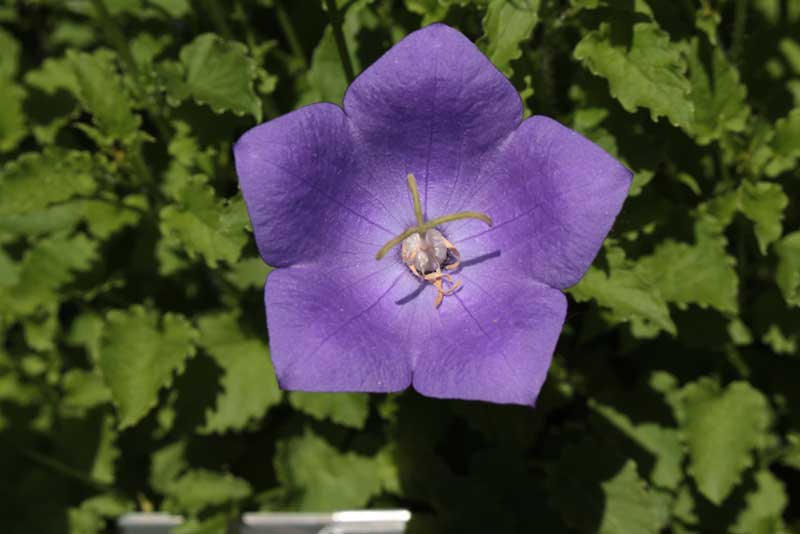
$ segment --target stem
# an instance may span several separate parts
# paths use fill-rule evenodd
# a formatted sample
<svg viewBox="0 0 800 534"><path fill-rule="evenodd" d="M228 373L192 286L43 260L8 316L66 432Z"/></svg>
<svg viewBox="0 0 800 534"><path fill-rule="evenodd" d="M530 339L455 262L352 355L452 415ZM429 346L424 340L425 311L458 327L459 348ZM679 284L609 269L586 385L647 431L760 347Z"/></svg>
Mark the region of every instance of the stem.
<svg viewBox="0 0 800 534"><path fill-rule="evenodd" d="M414 233L418 233L422 234L442 224L458 220L469 218L478 219L491 226L492 222L491 218L484 214L470 211L464 211L439 217L410 228L406 230L398 236L390 240L380 249L376 255L376 260L380 260L392 249Z"/></svg>
<svg viewBox="0 0 800 534"><path fill-rule="evenodd" d="M91 0L96 14L100 22L101 30L105 35L106 40L113 46L126 65L130 73L138 84L140 81L140 72L138 67L129 47L128 41L120 28L115 22L111 16L105 5L104 0ZM144 100L148 116L152 121L158 131L159 136L164 140L170 139L170 128L159 113L148 96L145 96ZM141 94L145 94L143 90Z"/></svg>
<svg viewBox="0 0 800 534"><path fill-rule="evenodd" d="M280 113L274 98L271 94L267 94L262 98L262 102L264 114L266 118L270 120L278 117Z"/></svg>
<svg viewBox="0 0 800 534"><path fill-rule="evenodd" d="M412 196L414 212L418 228L424 224L424 219L417 183L413 174L409 173L407 177L408 186Z"/></svg>
<svg viewBox="0 0 800 534"><path fill-rule="evenodd" d="M299 60L303 70L306 70L308 67L303 48L298 38L291 20L286 11L281 0L275 0L274 5L278 22L287 40L293 55Z"/></svg>
<svg viewBox="0 0 800 534"><path fill-rule="evenodd" d="M137 146L131 153L131 157L130 159L133 169L146 184L150 185L154 184L153 176L143 157L142 153L141 146Z"/></svg>
<svg viewBox="0 0 800 534"><path fill-rule="evenodd" d="M61 475L84 484L97 491L106 491L110 489L109 486L91 478L83 473L55 459L37 452L28 449L20 448L19 452L29 460L41 466Z"/></svg>
<svg viewBox="0 0 800 534"><path fill-rule="evenodd" d="M75 195L70 198L104 203L119 208L119 209L135 211L143 215L147 214L148 210L143 209L137 206L133 206L125 203L118 200L114 200L98 196L80 195Z"/></svg>
<svg viewBox="0 0 800 534"><path fill-rule="evenodd" d="M256 45L256 40L252 28L249 23L249 18L241 0L236 0L235 5L235 13L237 18L241 21L245 34L245 39L251 55L255 55Z"/></svg>
<svg viewBox="0 0 800 534"><path fill-rule="evenodd" d="M353 68L348 51L346 42L342 31L341 18L336 5L336 0L326 0L326 4L329 12L330 22L332 28L338 51L348 83L352 83L355 77Z"/></svg>
<svg viewBox="0 0 800 534"><path fill-rule="evenodd" d="M101 30L105 35L106 40L110 42L127 65L132 74L138 76L139 72L138 67L133 57L129 47L128 42L121 30L114 21L106 7L103 0L92 0L95 11L101 23Z"/></svg>
<svg viewBox="0 0 800 534"><path fill-rule="evenodd" d="M204 0L203 3L205 6L205 11L207 11L213 23L216 27L218 32L227 40L232 39L232 33L222 10L216 0Z"/></svg>
<svg viewBox="0 0 800 534"><path fill-rule="evenodd" d="M736 0L734 16L734 24L731 51L731 57L733 62L738 65L743 48L744 35L746 26L748 0Z"/></svg>

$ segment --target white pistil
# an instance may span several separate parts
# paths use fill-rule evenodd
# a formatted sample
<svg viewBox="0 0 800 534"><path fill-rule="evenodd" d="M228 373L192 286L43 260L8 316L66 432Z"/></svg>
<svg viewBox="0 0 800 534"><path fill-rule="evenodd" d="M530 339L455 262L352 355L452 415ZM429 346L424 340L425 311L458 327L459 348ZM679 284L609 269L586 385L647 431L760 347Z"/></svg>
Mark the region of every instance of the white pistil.
<svg viewBox="0 0 800 534"><path fill-rule="evenodd" d="M401 258L415 276L432 284L438 290L434 304L436 308L440 305L444 296L454 293L460 285L459 281L453 282L451 275L443 273L441 269L454 270L459 267L461 258L457 248L434 227L454 221L465 219L478 219L491 226L493 221L485 214L469 211L459 212L438 217L431 220L425 221L417 183L413 174L407 174L407 181L413 204L416 225L409 228L383 245L376 255L376 260L380 260L397 245L401 243ZM445 264L450 253L455 261ZM449 287L445 289L443 285L446 281Z"/></svg>
<svg viewBox="0 0 800 534"><path fill-rule="evenodd" d="M424 235L416 232L403 240L401 250L401 258L414 275L432 284L437 290L437 295L434 304L436 308L440 305L444 296L452 294L460 285L459 281L453 282L451 276L442 272L442 268L453 270L460 266L460 255L454 245L449 242L437 229L428 229ZM455 261L445 265L449 253L452 253ZM451 286L446 289L442 286L445 281Z"/></svg>

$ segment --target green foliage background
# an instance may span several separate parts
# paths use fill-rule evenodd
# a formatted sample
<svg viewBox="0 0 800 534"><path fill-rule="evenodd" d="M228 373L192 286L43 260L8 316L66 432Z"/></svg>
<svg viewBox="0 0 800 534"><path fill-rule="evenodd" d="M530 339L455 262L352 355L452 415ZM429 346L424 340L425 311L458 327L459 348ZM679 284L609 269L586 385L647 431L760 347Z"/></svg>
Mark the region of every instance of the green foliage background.
<svg viewBox="0 0 800 534"><path fill-rule="evenodd" d="M800 1L789 0L339 0L344 34L355 69L361 71L411 30L442 20L471 37L520 90L528 112L551 115L597 142L635 171L634 187L611 236L584 280L569 292L572 305L547 384L535 409L427 399L413 392L392 395L280 393L268 357L261 289L267 270L257 256L232 164L231 145L246 128L310 102L340 101L347 84L327 13L317 0L4 0L0 5L0 488L1 532L103 532L126 510L166 510L190 518L180 532L223 532L225 522L249 510L329 510L353 507L409 507L415 514L411 532L675 533L800 533L800 70Z"/></svg>

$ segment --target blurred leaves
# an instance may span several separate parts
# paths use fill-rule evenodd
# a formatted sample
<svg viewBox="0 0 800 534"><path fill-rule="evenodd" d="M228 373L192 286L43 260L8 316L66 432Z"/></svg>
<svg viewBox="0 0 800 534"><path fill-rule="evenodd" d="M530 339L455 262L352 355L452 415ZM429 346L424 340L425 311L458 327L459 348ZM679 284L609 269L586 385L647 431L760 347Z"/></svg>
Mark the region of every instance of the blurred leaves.
<svg viewBox="0 0 800 534"><path fill-rule="evenodd" d="M280 392L271 365L262 297L268 268L259 257L238 187L231 148L240 134L261 121L318 101L340 102L348 85L328 15L321 2L145 0L104 0L110 16L98 18L95 2L9 1L0 6L0 363L0 433L4 532L108 532L115 517L128 511L169 511L186 516L183 532L221 532L241 511L411 507L414 532L706 533L777 534L798 529L800 454L800 359L800 170L800 10L791 2L667 2L659 0L337 0L350 60L359 73L404 36L428 23L443 22L463 31L516 86L528 112L553 116L601 145L636 173L630 197L596 261L569 294L572 300L549 378L534 409L422 398L414 392L385 395Z"/></svg>
<svg viewBox="0 0 800 534"><path fill-rule="evenodd" d="M160 213L161 227L165 248L183 250L191 258L198 256L204 258L209 267L215 268L221 260L233 265L237 261L246 242L247 236L244 231L249 222L244 203L240 197L232 199L218 199L211 187L207 185L202 177L194 177L178 190L173 193L176 199L175 203L165 206Z"/></svg>
<svg viewBox="0 0 800 534"><path fill-rule="evenodd" d="M274 459L277 476L283 485L281 498L286 501L282 505L294 510L315 511L331 511L348 507L362 507L368 502L369 498L380 493L385 485L395 486L391 478L387 478L381 463L389 459L384 456L367 457L353 453L341 453L307 428L302 435L285 441L279 441Z"/></svg>
<svg viewBox="0 0 800 534"><path fill-rule="evenodd" d="M694 122L694 106L690 98L691 84L686 75L687 65L679 47L670 42L669 35L653 23L640 22L634 24L627 42L615 42L616 37L609 23L602 23L600 28L587 34L574 49L575 58L584 63L591 72L608 80L611 94L618 99L627 111L634 112L639 106L648 109L653 120L665 115L673 125L691 129Z"/></svg>
<svg viewBox="0 0 800 534"><path fill-rule="evenodd" d="M800 306L800 232L794 232L785 236L775 247L779 260L777 268L776 279L777 283L780 288L787 303L792 306Z"/></svg>
<svg viewBox="0 0 800 534"><path fill-rule="evenodd" d="M241 114L249 113L260 123L262 111L261 103L254 90L253 84L256 74L256 65L249 55L246 47L240 43L227 41L214 34L202 34L180 50L180 62L170 62L162 64L166 91L171 101L177 103L190 97L199 103L208 105L217 112L230 111Z"/></svg>
<svg viewBox="0 0 800 534"><path fill-rule="evenodd" d="M289 393L289 400L292 406L296 409L318 419L329 419L335 423L354 428L363 428L365 422L369 412L369 402L368 395L361 393L322 393L297 391Z"/></svg>
<svg viewBox="0 0 800 534"><path fill-rule="evenodd" d="M521 44L529 39L539 19L540 0L522 0L513 2L506 0L491 0L487 5L485 17L483 23L485 33L483 37L483 51L496 67L508 75L512 74L511 61L520 58L522 54Z"/></svg>
<svg viewBox="0 0 800 534"><path fill-rule="evenodd" d="M224 372L221 384L223 391L217 399L215 408L208 416L202 432L222 432L230 430L242 430L247 423L262 417L270 406L280 402L281 397L267 351L262 340L253 336L249 336L242 331L235 315L229 313L206 316L200 319L198 324L199 336L199 345L211 355Z"/></svg>
<svg viewBox="0 0 800 534"><path fill-rule="evenodd" d="M130 105L131 99L124 86L114 64L114 54L104 50L99 50L93 54L68 52L67 58L73 69L79 90L76 95L86 110L92 114L95 123L104 134L114 139L129 140L138 129L140 118L134 115Z"/></svg>

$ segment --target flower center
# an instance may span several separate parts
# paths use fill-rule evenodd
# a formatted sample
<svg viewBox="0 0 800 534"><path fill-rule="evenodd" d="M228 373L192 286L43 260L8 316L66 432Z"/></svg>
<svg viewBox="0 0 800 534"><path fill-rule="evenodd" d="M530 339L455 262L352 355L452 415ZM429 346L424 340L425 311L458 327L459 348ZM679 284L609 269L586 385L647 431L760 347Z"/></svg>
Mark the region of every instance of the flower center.
<svg viewBox="0 0 800 534"><path fill-rule="evenodd" d="M474 218L482 221L491 227L492 223L491 218L481 213L468 211L455 213L438 217L429 221L424 220L417 184L414 175L409 173L407 180L412 199L417 224L409 228L386 243L377 253L376 260L380 260L394 247L401 243L401 259L415 276L432 284L438 290L434 305L438 307L445 296L454 293L460 286L460 281L453 282L451 274L442 273L442 269L455 270L460 266L460 254L456 248L436 227L448 222L469 218ZM452 256L452 261L447 261Z"/></svg>

